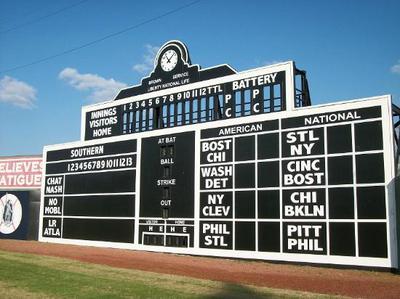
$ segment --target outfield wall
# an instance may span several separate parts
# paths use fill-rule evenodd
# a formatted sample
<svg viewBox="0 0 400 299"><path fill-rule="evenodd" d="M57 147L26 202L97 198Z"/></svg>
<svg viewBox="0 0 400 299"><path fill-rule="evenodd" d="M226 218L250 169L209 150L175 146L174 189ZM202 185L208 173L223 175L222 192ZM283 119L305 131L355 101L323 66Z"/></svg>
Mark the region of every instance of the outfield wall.
<svg viewBox="0 0 400 299"><path fill-rule="evenodd" d="M39 241L49 242L216 256L299 262L393 268L398 268L394 178L395 176L390 96L372 98L244 117L100 139L44 147L43 154L45 165L43 176Z"/></svg>

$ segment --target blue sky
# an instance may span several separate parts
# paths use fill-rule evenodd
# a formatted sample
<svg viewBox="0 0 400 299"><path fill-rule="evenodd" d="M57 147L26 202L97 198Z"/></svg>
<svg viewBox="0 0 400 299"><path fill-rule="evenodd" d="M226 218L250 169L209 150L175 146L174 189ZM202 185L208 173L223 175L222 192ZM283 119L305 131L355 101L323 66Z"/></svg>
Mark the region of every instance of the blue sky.
<svg viewBox="0 0 400 299"><path fill-rule="evenodd" d="M11 71L7 70L60 53L157 17L191 2L187 0L176 1L80 0L61 1L41 0L33 1L11 0L0 0L0 111L1 115L0 138L0 156L40 154L44 145L75 141L80 138L80 112L83 105L112 98L116 91L124 86L138 84L141 78L147 75L156 49L168 40L179 39L188 46L192 61L206 67L226 63L241 71L280 61L294 60L298 67L307 71L313 105L343 100L387 94L392 94L395 103L400 105L400 1L359 1L353 0L331 1L218 1L204 0L186 8L80 50L41 63Z"/></svg>

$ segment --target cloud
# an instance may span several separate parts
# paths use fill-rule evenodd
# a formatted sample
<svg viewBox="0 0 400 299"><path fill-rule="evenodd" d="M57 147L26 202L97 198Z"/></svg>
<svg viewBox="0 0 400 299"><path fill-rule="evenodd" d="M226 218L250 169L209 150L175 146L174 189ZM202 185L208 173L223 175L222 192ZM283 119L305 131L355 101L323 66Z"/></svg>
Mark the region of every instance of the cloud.
<svg viewBox="0 0 400 299"><path fill-rule="evenodd" d="M67 67L59 73L59 78L66 81L70 85L74 88L81 91L88 91L89 93L88 99L94 102L100 102L109 100L113 100L119 91L127 86L125 83L117 81L113 79L106 79L96 74L92 74L88 73L84 74L79 73L76 69Z"/></svg>
<svg viewBox="0 0 400 299"><path fill-rule="evenodd" d="M263 67L272 65L277 64L283 62L283 60L272 59L270 60L255 59L253 64L248 66L251 66L253 68Z"/></svg>
<svg viewBox="0 0 400 299"><path fill-rule="evenodd" d="M36 89L24 82L8 76L4 76L0 81L0 102L10 103L10 104L26 109L30 109L34 107L34 103L36 100Z"/></svg>
<svg viewBox="0 0 400 299"><path fill-rule="evenodd" d="M265 66L277 64L282 62L284 61L278 60L272 60L270 61L264 61L262 65L266 65Z"/></svg>
<svg viewBox="0 0 400 299"><path fill-rule="evenodd" d="M400 74L400 60L397 61L399 62L391 67L391 72L393 73Z"/></svg>
<svg viewBox="0 0 400 299"><path fill-rule="evenodd" d="M141 74L143 74L148 73L153 70L154 66L154 59L159 49L159 47L146 44L146 46L145 44L146 52L143 56L143 61L140 63L133 65L132 69L137 72Z"/></svg>

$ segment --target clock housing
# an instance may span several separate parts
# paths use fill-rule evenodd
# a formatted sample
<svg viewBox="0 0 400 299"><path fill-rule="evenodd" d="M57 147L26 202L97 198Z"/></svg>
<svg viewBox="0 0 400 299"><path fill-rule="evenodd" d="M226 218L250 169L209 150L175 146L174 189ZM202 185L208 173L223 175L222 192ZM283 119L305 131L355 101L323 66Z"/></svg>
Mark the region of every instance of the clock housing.
<svg viewBox="0 0 400 299"><path fill-rule="evenodd" d="M237 72L228 65L225 64L210 68L203 69L197 64L192 64L190 59L188 50L185 44L177 40L171 40L160 47L154 60L154 69L149 75L141 80L141 84L124 89L117 95L116 100L137 95L180 86L196 82L233 74Z"/></svg>

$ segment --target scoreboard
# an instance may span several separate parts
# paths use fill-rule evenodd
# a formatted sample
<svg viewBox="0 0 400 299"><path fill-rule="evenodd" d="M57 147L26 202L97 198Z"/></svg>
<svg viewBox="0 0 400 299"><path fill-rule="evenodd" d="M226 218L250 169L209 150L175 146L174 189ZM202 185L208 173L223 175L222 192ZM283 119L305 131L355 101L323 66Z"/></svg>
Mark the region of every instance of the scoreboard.
<svg viewBox="0 0 400 299"><path fill-rule="evenodd" d="M82 141L44 147L45 167L42 186L40 241L215 256L312 263L393 268L398 268L394 183L395 173L391 99L387 96L317 106L296 108L286 105L286 109L272 113L250 113L244 117L234 117L183 125L167 126L162 129L148 128L144 131L123 133L125 123L121 123L128 100L135 104L134 98L97 105L83 111ZM111 109L109 117L116 117L110 127L111 132L119 131L108 138L93 138L91 126L88 119L90 112ZM287 104L290 99L293 90L285 90ZM230 83L236 78L229 75Z"/></svg>

